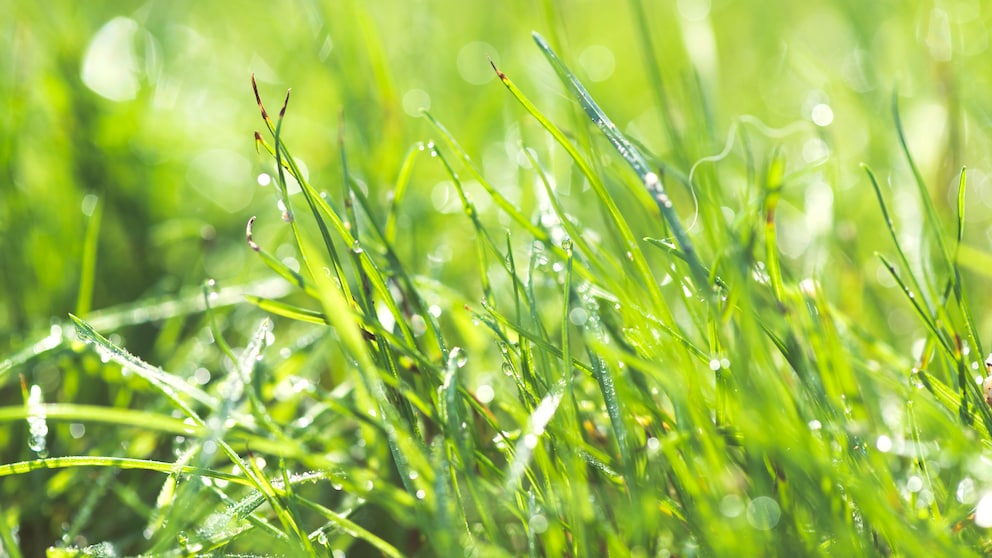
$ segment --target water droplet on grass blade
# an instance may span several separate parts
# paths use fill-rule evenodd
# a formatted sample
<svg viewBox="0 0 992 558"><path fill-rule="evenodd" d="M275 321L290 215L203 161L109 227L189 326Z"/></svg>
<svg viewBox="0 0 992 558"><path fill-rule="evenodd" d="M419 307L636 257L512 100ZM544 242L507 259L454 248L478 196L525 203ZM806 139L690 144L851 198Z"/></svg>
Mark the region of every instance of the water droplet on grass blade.
<svg viewBox="0 0 992 558"><path fill-rule="evenodd" d="M453 365L457 368L462 368L467 364L468 356L464 349L457 347L451 349L449 356L449 366Z"/></svg>
<svg viewBox="0 0 992 558"><path fill-rule="evenodd" d="M47 457L47 440L48 429L42 392L40 386L35 384L30 387L27 403L27 410L28 412L27 421L29 429L29 439L28 444L29 448L43 458Z"/></svg>

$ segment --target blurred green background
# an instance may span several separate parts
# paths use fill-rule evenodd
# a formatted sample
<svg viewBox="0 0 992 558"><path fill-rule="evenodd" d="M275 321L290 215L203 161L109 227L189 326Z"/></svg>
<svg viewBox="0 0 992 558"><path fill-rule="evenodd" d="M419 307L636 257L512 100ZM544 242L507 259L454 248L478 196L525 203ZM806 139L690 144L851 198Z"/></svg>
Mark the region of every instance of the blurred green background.
<svg viewBox="0 0 992 558"><path fill-rule="evenodd" d="M272 275L245 246L244 223L257 214L256 238L280 257L293 257L287 241L272 187L259 186L259 176L273 171L268 158L256 155L252 131L263 128L249 82L254 73L270 113L276 113L287 88L293 91L283 132L317 188L339 196L343 172L338 137L342 129L350 172L364 182L375 204L384 213L406 152L437 137L418 110L426 107L454 134L490 180L531 215L540 210L520 141L533 148L552 171L569 211L594 221L597 211L546 138L495 79L490 59L566 130L585 124L531 39L533 29L548 37L617 124L662 160L685 173L735 140L723 160L700 164L718 175L722 195L696 190L699 205L716 198L736 201L718 209L727 215L756 210L746 188L750 165L744 143L762 156L779 146L791 172L779 211L781 243L789 274L821 278L829 299L874 334L908 353L923 331L873 252L892 251L874 195L859 163L869 163L883 181L900 234L911 250L920 246L921 211L895 133L889 105L896 91L911 148L949 227L960 166L969 166L965 266L975 308L989 307L987 248L991 235L989 29L992 11L981 1L908 2L839 0L818 2L703 0L627 2L288 1L224 3L154 0L147 2L6 2L0 5L0 102L4 107L0 129L0 358L28 349L70 312L104 311L134 303L194 297L203 281L213 277L222 286L248 285ZM403 260L456 288L470 301L478 297L477 277L471 276L473 237L441 168L419 160L401 213ZM119 332L130 349L155 364L188 363L196 351L175 351L196 328L139 326ZM32 378L78 385L80 378L58 378L58 360L37 360L13 370ZM0 433L3 463L31 457L19 432ZM93 274L85 272L85 236L99 223ZM20 402L19 385L12 374L0 386L0 405ZM481 193L475 197L489 223L506 224ZM721 249L698 227L692 230L706 256ZM680 215L692 222L693 198L678 190ZM79 388L77 402L122 402ZM227 323L239 332L238 317L259 313L243 304ZM639 26L646 28L653 58L647 60ZM979 332L988 332L992 321L982 315Z"/></svg>
<svg viewBox="0 0 992 558"><path fill-rule="evenodd" d="M228 4L191 2L6 4L2 25L5 56L0 61L0 97L3 101L0 201L0 229L4 243L0 265L0 354L20 348L76 307L87 218L97 203L103 209L92 308L101 309L155 295L169 295L212 276L225 285L266 274L244 247L242 229L248 217L257 214L261 231L278 215L271 192L257 186L263 159L255 155L251 132L262 125L248 83L254 72L274 112L288 87L294 90L285 132L319 188L335 191L341 175L337 138L342 113L353 172L367 183L374 198L385 203L406 150L433 137L416 110L425 106L452 131L494 181L512 189L521 115L489 69L489 56L552 115L574 110L530 40L534 29L553 39L615 121L664 159L683 168L722 149L732 120L749 113L775 129L813 120L814 107L828 107L829 125L770 140L785 146L793 169L828 152L831 158L785 192L800 239L786 246L809 273L825 265L824 257L802 258L821 236L844 242L855 273L879 271L870 258L881 223L859 162L867 162L900 189L907 176L888 113L890 94L898 89L911 146L940 203L946 202L960 165L970 165L969 242L982 248L990 236L989 122L988 11L981 2L761 2L682 0L667 2L511 2L500 4L445 2L244 2L235 9ZM465 226L438 214L437 173L415 179L404 222L428 251L439 218L444 226ZM662 110L635 31L640 15L650 34L670 108ZM895 199L900 225L910 232L917 205ZM679 149L666 131L666 115L684 137ZM709 109L708 120L698 115L702 100Z"/></svg>

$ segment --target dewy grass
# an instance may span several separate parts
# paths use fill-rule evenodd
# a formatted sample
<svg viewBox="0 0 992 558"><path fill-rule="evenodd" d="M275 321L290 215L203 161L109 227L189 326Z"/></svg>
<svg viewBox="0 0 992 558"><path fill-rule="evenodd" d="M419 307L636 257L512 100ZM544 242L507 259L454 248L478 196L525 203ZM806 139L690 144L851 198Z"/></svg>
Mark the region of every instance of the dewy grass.
<svg viewBox="0 0 992 558"><path fill-rule="evenodd" d="M75 341L55 332L36 348L0 363L0 380L31 360L78 359L83 369L110 377L114 392L105 406L53 402L0 408L0 423L23 426L29 421L99 433L100 447L0 464L5 482L53 471L47 489L81 504L66 541L48 541L51 556L145 553L157 555L555 556L958 555L987 552L992 518L986 467L992 416L974 379L982 347L979 326L961 271L967 174L960 172L953 246L912 156L894 102L891 129L916 182L928 251L919 256L902 243L889 194L866 165L865 188L872 186L895 258L878 254L927 336L913 356L852 314L826 282L839 278L834 269L809 270L782 256L787 189L805 170L761 129L742 135L741 157L707 158L722 168L680 173L688 187L701 189L697 225L685 227L682 216L694 211L664 189L665 172L613 120L551 44L535 34L536 43L588 125L591 141L583 143L510 78L516 69L492 64L507 93L507 113L531 125L520 141L527 164L519 172L547 201L536 216L506 196L436 111L424 115L435 141L413 144L398 166L395 197L385 210L365 188L350 158L362 155L338 133L342 176L312 184L288 146L295 120L288 93L275 118L266 110L258 83L252 83L264 127L255 142L273 173L283 214L248 218L243 247L284 286L249 292L244 312L225 323L220 311L232 298L210 284L195 301L71 318ZM449 183L462 211L435 235L471 238L455 279L425 270L423 253L410 249L403 227L418 172L426 169ZM216 355L193 350L172 369L147 363L111 335L141 310L145 321L204 313L197 327ZM103 541L86 538L100 518L98 501L124 501L130 534ZM8 555L19 556L18 534L2 517L21 503L0 502L0 542ZM672 124L667 132L686 162L710 156ZM561 162L587 188L581 197L562 194ZM269 221L283 226L299 266L276 247ZM84 243L87 278L96 262L96 231ZM77 296L80 312L90 307L92 286L86 278ZM480 193L497 209L497 220L480 209ZM88 482L93 467L120 474ZM669 115L673 98L656 91ZM601 212L573 208L577 198ZM646 196L656 203L628 210ZM647 76L660 89L660 73Z"/></svg>

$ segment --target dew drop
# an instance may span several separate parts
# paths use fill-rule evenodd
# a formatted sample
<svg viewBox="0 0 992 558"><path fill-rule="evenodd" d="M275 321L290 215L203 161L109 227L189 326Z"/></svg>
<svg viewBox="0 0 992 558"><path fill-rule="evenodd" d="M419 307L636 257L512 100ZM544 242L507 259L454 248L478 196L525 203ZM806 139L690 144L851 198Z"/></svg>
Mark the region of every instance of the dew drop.
<svg viewBox="0 0 992 558"><path fill-rule="evenodd" d="M449 357L449 363L453 363L456 368L463 368L467 364L468 360L468 356L466 352L462 348L458 347L453 347L450 352Z"/></svg>
<svg viewBox="0 0 992 558"><path fill-rule="evenodd" d="M501 367L503 373L507 376L514 376L515 372L514 365L510 362L504 362Z"/></svg>
<svg viewBox="0 0 992 558"><path fill-rule="evenodd" d="M42 391L39 385L33 384L30 389L27 404L27 410L28 412L27 421L29 429L29 439L28 444L29 448L43 458L47 457L47 440L48 429Z"/></svg>
<svg viewBox="0 0 992 558"><path fill-rule="evenodd" d="M955 493L956 499L961 503L967 505L974 503L976 496L976 489L975 482L971 477L966 477L958 483Z"/></svg>

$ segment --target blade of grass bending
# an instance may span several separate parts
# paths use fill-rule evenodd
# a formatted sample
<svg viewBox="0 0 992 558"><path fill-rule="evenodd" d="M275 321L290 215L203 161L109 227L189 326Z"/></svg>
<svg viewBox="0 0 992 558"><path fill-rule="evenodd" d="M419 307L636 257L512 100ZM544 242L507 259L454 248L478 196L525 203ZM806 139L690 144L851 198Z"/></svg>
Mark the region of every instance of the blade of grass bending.
<svg viewBox="0 0 992 558"><path fill-rule="evenodd" d="M556 194L543 168L529 149L521 146L524 153L538 177L545 191L550 205L558 220L570 239L578 249L580 254L584 254L595 268L599 280L609 282L611 289L615 292L624 292L621 287L614 279L619 276L620 265L607 251L595 250L588 243L577 226L569 219ZM583 262L574 262L576 272L585 277L582 273L584 267Z"/></svg>
<svg viewBox="0 0 992 558"><path fill-rule="evenodd" d="M486 246L493 246L492 242L485 227L480 223L478 212L466 193L459 177L449 163L441 150L434 147L434 154L442 164L454 184L465 214L470 220L480 239L485 239L485 242L475 242L479 271L479 276L484 299L491 302L493 298L492 288L489 279L487 269Z"/></svg>
<svg viewBox="0 0 992 558"><path fill-rule="evenodd" d="M784 161L780 153L776 152L772 156L766 171L764 208L765 212L765 236L767 269L775 297L780 303L784 303L784 289L777 245L777 235L775 223L775 212L783 185L784 167Z"/></svg>
<svg viewBox="0 0 992 558"><path fill-rule="evenodd" d="M0 478L13 475L24 474L35 470L46 469L59 469L81 467L112 467L120 469L137 469L162 473L167 475L175 472L175 463L142 459L118 457L84 456L68 456L66 457L54 457L4 464L0 464ZM246 486L253 486L251 480L240 475L202 468L187 466L182 469L182 473L212 478Z"/></svg>
<svg viewBox="0 0 992 558"><path fill-rule="evenodd" d="M384 555L391 558L402 558L403 554L386 541L348 518L344 515L309 499L297 496L297 499L301 505L328 519L329 523L343 532L357 539L364 540Z"/></svg>
<svg viewBox="0 0 992 558"><path fill-rule="evenodd" d="M396 240L396 225L399 207L401 207L403 201L410 182L414 163L418 154L425 152L425 147L422 142L418 142L409 149L403 159L396 181L388 214L386 218L385 231L385 238L389 244L394 244Z"/></svg>
<svg viewBox="0 0 992 558"><path fill-rule="evenodd" d="M655 279L633 234L619 209L613 201L599 177L593 170L591 166L561 130L544 115L502 71L492 64L494 71L511 94L531 116L535 118L538 122L566 152L576 165L604 207L631 254L637 273L641 278L655 308L664 309L667 313L667 308ZM597 280L594 276L591 281Z"/></svg>
<svg viewBox="0 0 992 558"><path fill-rule="evenodd" d="M9 558L22 558L18 542L15 538L14 534L7 521L0 521L0 548L8 553ZM9 517L2 503L0 503L0 517Z"/></svg>
<svg viewBox="0 0 992 558"><path fill-rule="evenodd" d="M460 145L451 134L431 113L424 111L424 115L448 146L464 164L473 178L484 188L498 206L519 225L538 240L551 244L548 232L533 223L522 214L517 207L508 200L485 179L475 166L467 153Z"/></svg>
<svg viewBox="0 0 992 558"><path fill-rule="evenodd" d="M320 214L329 219L338 234L348 247L357 246L355 238L340 217L329 204L309 183L303 176L285 144L279 142L277 137L277 150L259 139L259 143L277 160L281 177L284 168L288 168L298 183L321 229L325 244L332 259L331 267L336 273L339 285L347 300L354 300L348 281L344 276L344 272L333 245L328 236L323 234L327 231ZM365 270L381 300L387 305L394 316L403 315L397 307L374 262L364 250L360 250L362 266L370 269ZM303 260L313 277L315 268L311 264L312 259L309 244L304 242L296 222L293 218L290 222ZM405 337L412 345L414 337L409 325L400 319L398 323ZM279 129L272 129L274 135ZM285 110L283 106L282 116Z"/></svg>
<svg viewBox="0 0 992 558"><path fill-rule="evenodd" d="M661 109L661 125L668 133L669 139L681 163L687 165L685 150L680 133L676 127L664 82L652 42L647 19L642 0L630 0L632 11L632 18L636 26L638 39L643 53L645 71L651 83L651 88Z"/></svg>
<svg viewBox="0 0 992 558"><path fill-rule="evenodd" d="M953 278L954 292L958 305L966 324L970 342L978 353L980 358L985 354L979 336L976 323L965 291L962 284L960 269L960 251L963 241L965 221L966 168L962 168L959 181L957 200L957 233L953 258Z"/></svg>
<svg viewBox="0 0 992 558"><path fill-rule="evenodd" d="M900 243L885 201L882 195L880 186L874 173L868 165L862 163L861 167L867 174L877 197L884 221L892 239L901 263L904 268L908 271L912 269L907 256ZM928 314L933 314L933 309L932 304L914 274L910 273L910 279L915 290L924 296L924 301Z"/></svg>
<svg viewBox="0 0 992 558"><path fill-rule="evenodd" d="M87 222L83 244L79 286L76 304L76 314L81 316L88 314L91 308L94 284L96 263L98 248L99 234L102 217L103 204L97 199Z"/></svg>
<svg viewBox="0 0 992 558"><path fill-rule="evenodd" d="M922 319L928 330L946 351L948 355L953 357L955 353L955 349L943 330L931 319L926 310L920 304L917 297L908 285L904 282L892 263L880 253L875 253L879 258L890 274L900 287L918 315Z"/></svg>
<svg viewBox="0 0 992 558"><path fill-rule="evenodd" d="M247 223L246 228L246 241L250 248L260 256L265 264L272 270L291 283L300 288L307 294L312 297L316 297L317 292L301 275L273 256L254 241L253 232L253 226L256 220L256 216L252 216Z"/></svg>
<svg viewBox="0 0 992 558"><path fill-rule="evenodd" d="M292 305L279 301L251 295L246 295L246 301L267 312L294 320L321 325L330 325L330 321L324 313Z"/></svg>
<svg viewBox="0 0 992 558"><path fill-rule="evenodd" d="M892 113L901 148L912 171L926 215L931 234L936 238L941 256L950 273L953 273L953 261L947 248L939 218L923 177L910 152L901 121L898 105L898 94L893 91L892 100Z"/></svg>
<svg viewBox="0 0 992 558"><path fill-rule="evenodd" d="M303 259L312 275L314 271L309 265L310 259L302 254L303 247L302 234L293 212L293 206L288 195L288 185L285 174L287 169L300 186L301 190L318 226L334 270L347 299L351 299L350 287L345 277L337 253L326 226L317 209L315 198L324 201L307 183L295 160L281 140L281 130L290 96L288 90L275 126L262 103L254 76L251 81L257 104L267 127L274 140L274 147L269 146L256 131L256 146L262 146L275 158L280 195L288 213L288 218ZM336 217L334 222L340 232L345 228Z"/></svg>
<svg viewBox="0 0 992 558"><path fill-rule="evenodd" d="M580 103L589 117L603 133L621 156L631 167L651 194L688 261L690 270L701 291L705 292L708 300L709 295L707 275L694 247L673 206L658 175L651 170L642 154L620 131L593 99L589 93L553 50L540 34L534 32L533 38L560 77Z"/></svg>
<svg viewBox="0 0 992 558"><path fill-rule="evenodd" d="M72 314L68 315L75 325L80 339L95 346L102 357L108 358L124 368L133 372L147 381L185 413L192 418L197 417L197 413L184 401L179 397L180 393L213 410L217 408L217 399L177 377L136 357L121 347L114 344L104 337L83 320Z"/></svg>

